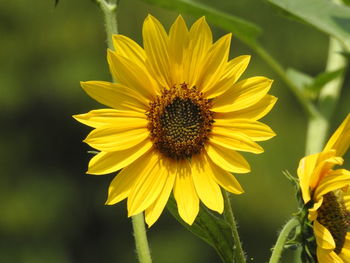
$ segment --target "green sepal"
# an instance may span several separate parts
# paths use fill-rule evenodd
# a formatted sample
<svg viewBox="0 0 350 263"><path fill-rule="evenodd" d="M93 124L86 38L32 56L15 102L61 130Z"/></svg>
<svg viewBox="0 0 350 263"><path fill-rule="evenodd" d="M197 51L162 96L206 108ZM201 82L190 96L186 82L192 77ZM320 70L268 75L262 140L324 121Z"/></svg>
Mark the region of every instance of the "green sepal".
<svg viewBox="0 0 350 263"><path fill-rule="evenodd" d="M301 262L306 263L316 263L316 243L313 231L313 227L311 223L308 218L308 209L313 206L313 202L311 201L306 204L304 204L300 187L299 179L287 171L283 171L283 173L290 182L292 183L296 190L296 198L298 202L299 207L299 211L293 215L299 220L300 224L295 230L295 231L285 244L285 249L296 250L297 248L301 248Z"/></svg>
<svg viewBox="0 0 350 263"><path fill-rule="evenodd" d="M177 221L181 223L188 230L202 239L214 248L217 252L221 259L225 263L234 263L234 253L233 249L235 245L234 240L232 236L232 231L230 225L226 222L222 216L212 214L205 206L201 205L199 213L196 218L195 222L191 225L186 224L178 213L177 206L175 200L173 196L168 199L167 208Z"/></svg>
<svg viewBox="0 0 350 263"><path fill-rule="evenodd" d="M90 150L88 151L87 152L87 153L96 155L101 152L98 151Z"/></svg>
<svg viewBox="0 0 350 263"><path fill-rule="evenodd" d="M296 199L297 199L299 207L299 209L301 209L304 205L301 192L300 183L298 178L290 173L289 171L285 170L286 171L282 171L282 172L285 176L292 184L294 186ZM296 214L298 216L300 212L300 211Z"/></svg>
<svg viewBox="0 0 350 263"><path fill-rule="evenodd" d="M302 262L309 263L317 263L316 248L317 247L315 238L313 230L313 227L310 222L306 217L302 225L301 233L300 237L301 237L302 250L301 254L301 258Z"/></svg>
<svg viewBox="0 0 350 263"><path fill-rule="evenodd" d="M299 182L298 178L294 176L287 170L283 171L282 172L289 181L293 184L294 188L298 191L300 189Z"/></svg>

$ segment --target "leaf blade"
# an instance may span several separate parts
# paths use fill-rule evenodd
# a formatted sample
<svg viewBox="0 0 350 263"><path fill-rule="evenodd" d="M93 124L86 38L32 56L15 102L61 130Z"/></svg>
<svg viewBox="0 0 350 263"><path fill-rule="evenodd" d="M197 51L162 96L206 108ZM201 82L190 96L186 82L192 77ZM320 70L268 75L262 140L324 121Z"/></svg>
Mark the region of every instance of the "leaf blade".
<svg viewBox="0 0 350 263"><path fill-rule="evenodd" d="M187 229L199 237L213 247L217 251L223 263L230 263L234 262L234 254L233 250L234 246L234 241L232 235L231 236L232 231L230 225L222 218L214 215L207 209L203 206L201 206L200 211L195 221L191 226L185 223L179 215L177 211L176 203L173 197L170 197L167 204L167 208L170 212L175 218L180 223Z"/></svg>
<svg viewBox="0 0 350 263"><path fill-rule="evenodd" d="M350 49L350 8L346 6L342 6L326 0L268 0L268 2L277 7L294 15L323 32L336 38L342 42L349 51Z"/></svg>

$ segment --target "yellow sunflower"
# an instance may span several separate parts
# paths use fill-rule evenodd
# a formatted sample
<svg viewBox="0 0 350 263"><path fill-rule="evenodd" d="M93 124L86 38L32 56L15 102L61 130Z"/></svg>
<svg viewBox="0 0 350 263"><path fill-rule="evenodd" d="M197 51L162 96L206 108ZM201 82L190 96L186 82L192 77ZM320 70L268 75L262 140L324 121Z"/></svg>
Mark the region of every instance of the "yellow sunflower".
<svg viewBox="0 0 350 263"><path fill-rule="evenodd" d="M74 116L79 121L95 129L86 137L85 142L100 152L91 159L87 173L97 175L111 173L122 169L110 184L107 204L112 205L127 198L128 217L144 211L147 224L151 226L160 216L172 191L178 206L178 211L183 220L189 224L193 223L199 210L200 199L209 209L222 213L224 208L224 204L220 186L233 194L240 194L244 191L231 173L246 173L250 171L249 163L236 151L262 153L263 149L254 141L264 141L276 135L267 125L257 121L270 111L276 101L275 97L267 94L273 81L264 77L253 77L237 82L249 63L250 56L240 56L228 61L231 34L227 34L213 43L211 30L203 17L196 21L189 30L180 15L172 25L168 34L157 19L150 15L145 20L143 26L143 48L129 38L122 35L113 35L113 42L115 51L109 50L107 57L111 72L117 83L98 81L81 82L82 87L93 99L112 108L93 110L88 113Z"/></svg>
<svg viewBox="0 0 350 263"><path fill-rule="evenodd" d="M298 175L303 199L305 203L309 203L311 207L308 211L308 218L312 223L317 246L316 252L319 263L330 263L334 262L341 263L350 263L350 223L350 171L343 169L334 169L334 165L340 165L344 162L342 157L349 147L350 143L350 113L341 125L332 136L322 152L304 157L300 162L298 169Z"/></svg>

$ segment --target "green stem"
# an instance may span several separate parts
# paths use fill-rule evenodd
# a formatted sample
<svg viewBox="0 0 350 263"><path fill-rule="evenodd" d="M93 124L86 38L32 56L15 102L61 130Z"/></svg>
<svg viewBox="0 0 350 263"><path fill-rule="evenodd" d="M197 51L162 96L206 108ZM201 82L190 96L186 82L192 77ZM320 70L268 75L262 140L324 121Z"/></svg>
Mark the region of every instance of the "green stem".
<svg viewBox="0 0 350 263"><path fill-rule="evenodd" d="M330 120L334 112L338 102L342 85L344 81L344 74L340 74L337 78L333 80L328 83L321 89L318 102L319 114L309 118L308 125L306 144L306 153L307 155L322 151L323 146L325 142L329 127ZM340 69L345 68L347 64L346 60L340 53L343 49L339 41L333 38L330 38L328 59L326 69L326 71L334 71Z"/></svg>
<svg viewBox="0 0 350 263"><path fill-rule="evenodd" d="M319 116L310 117L307 124L306 145L305 151L305 155L315 154L313 153L321 152L325 141L329 126L329 122L323 115L319 114Z"/></svg>
<svg viewBox="0 0 350 263"><path fill-rule="evenodd" d="M245 263L246 259L242 248L237 228L237 225L234 217L232 208L230 200L227 191L224 191L223 195L224 197L224 204L225 208L224 211L224 216L226 220L230 225L231 227L235 245L236 246L232 249L234 250L235 260L234 262L241 263Z"/></svg>
<svg viewBox="0 0 350 263"><path fill-rule="evenodd" d="M110 0L109 2L106 0L95 0L103 12L105 21L105 27L107 35L107 39L108 47L111 49L115 49L113 48L112 35L114 34L118 34L117 13L116 14L117 8L117 0Z"/></svg>
<svg viewBox="0 0 350 263"><path fill-rule="evenodd" d="M132 217L132 223L134 232L134 236L135 240L137 253L138 257L140 263L150 263L152 262L149 248L147 239L145 226L143 213L140 213Z"/></svg>
<svg viewBox="0 0 350 263"><path fill-rule="evenodd" d="M134 234L136 249L138 257L140 263L152 263L149 246L148 244L145 225L143 212L132 217L132 222ZM107 40L108 48L114 49L113 45L112 36L114 34L118 34L117 19L117 4L118 0L109 0L111 1L103 0L95 0L98 5L103 12L105 21L105 27L107 36Z"/></svg>
<svg viewBox="0 0 350 263"><path fill-rule="evenodd" d="M284 249L284 246L289 237L291 232L297 227L300 225L299 221L297 218L293 217L287 222L281 231L279 235L275 245L272 251L272 254L269 263L277 263L279 262Z"/></svg>

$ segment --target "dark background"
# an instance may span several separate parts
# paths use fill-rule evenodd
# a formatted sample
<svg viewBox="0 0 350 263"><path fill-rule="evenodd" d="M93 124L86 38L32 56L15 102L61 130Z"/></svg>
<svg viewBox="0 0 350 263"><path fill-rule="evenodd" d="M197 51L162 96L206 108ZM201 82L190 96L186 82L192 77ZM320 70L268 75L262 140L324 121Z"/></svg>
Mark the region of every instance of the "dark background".
<svg viewBox="0 0 350 263"><path fill-rule="evenodd" d="M114 175L94 176L85 175L89 158L88 147L81 142L90 129L74 121L71 115L85 112L102 107L83 93L78 81L91 80L110 80L106 59L106 47L102 13L91 0L61 0L56 9L52 0L17 0L13 1L0 1L0 198L0 262L50 263L137 262L134 250L131 223L127 216L125 202L112 206L104 206L108 186ZM244 248L252 262L266 262L278 231L296 209L293 187L281 172L288 169L294 175L300 158L304 153L306 118L294 97L267 65L247 47L233 38L230 57L246 54L252 54L251 63L244 76L264 75L275 79L271 93L279 98L277 105L263 121L272 127L279 136L262 143L266 153L259 155L245 154L252 167L252 173L244 175L236 175L247 193L240 196L233 196L232 203L239 225ZM285 19L272 8L259 0L233 1L219 0L213 1L207 0L202 2L220 10L237 15L259 24L265 30L260 42L286 67L294 67L314 76L323 71L327 56L328 42L327 37L308 26ZM154 263L203 262L220 262L213 249L187 231L165 211L157 222L148 232ZM141 35L142 22L149 12L157 17L168 29L178 14L148 5L138 0L121 0L119 8L119 31L142 44ZM349 88L345 85L332 127L332 132L350 111L349 102L350 95ZM218 28L212 27L216 39L226 33ZM185 16L189 26L195 20L191 17Z"/></svg>

